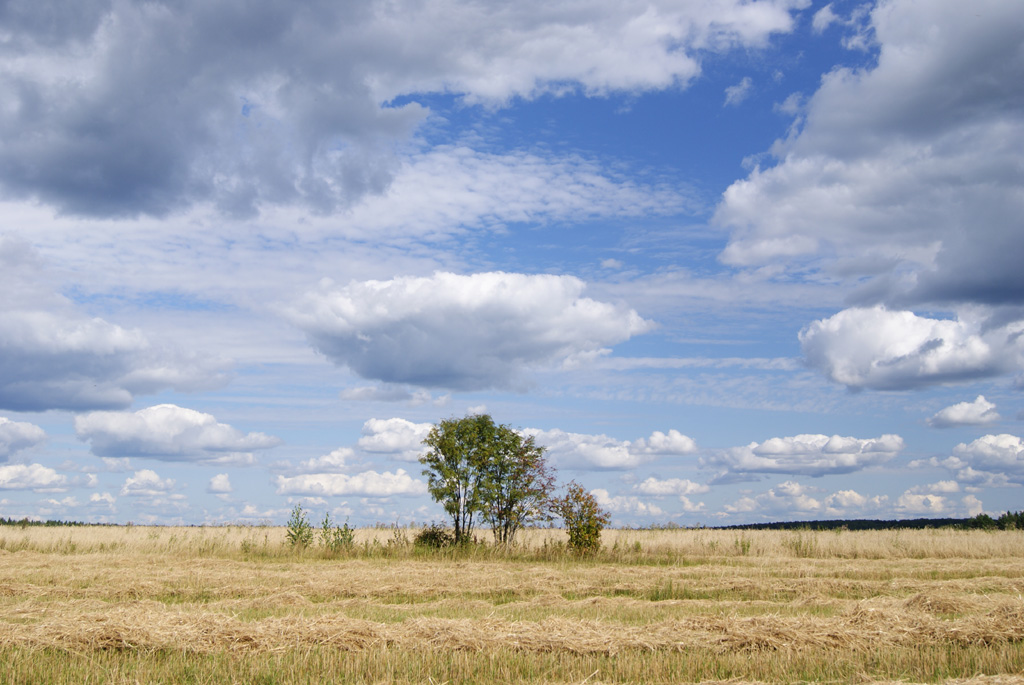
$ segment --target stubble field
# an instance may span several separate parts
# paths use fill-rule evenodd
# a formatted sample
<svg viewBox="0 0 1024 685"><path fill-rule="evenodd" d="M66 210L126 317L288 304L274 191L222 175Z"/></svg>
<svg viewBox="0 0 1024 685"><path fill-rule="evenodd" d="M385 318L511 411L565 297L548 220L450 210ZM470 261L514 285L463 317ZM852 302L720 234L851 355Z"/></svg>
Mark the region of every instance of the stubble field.
<svg viewBox="0 0 1024 685"><path fill-rule="evenodd" d="M517 548L504 551L482 546L456 552L424 550L409 544L415 530L359 530L354 547L339 553L289 548L282 528L6 527L0 528L0 683L586 682L650 682L751 681L1024 683L1024 574L1024 533L940 530L856 532L674 530L668 531L605 531L603 552L581 560L566 552L561 531L529 530Z"/></svg>

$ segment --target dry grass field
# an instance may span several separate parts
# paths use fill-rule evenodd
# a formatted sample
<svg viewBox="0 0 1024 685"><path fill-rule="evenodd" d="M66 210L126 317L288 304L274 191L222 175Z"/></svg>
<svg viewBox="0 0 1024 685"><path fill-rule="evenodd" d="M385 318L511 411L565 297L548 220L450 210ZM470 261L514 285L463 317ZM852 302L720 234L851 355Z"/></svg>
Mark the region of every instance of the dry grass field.
<svg viewBox="0 0 1024 685"><path fill-rule="evenodd" d="M587 682L931 682L1024 683L1024 611L1024 532L903 531L853 532L672 530L668 531L605 531L605 549L594 558L578 559L566 553L560 531L529 531L519 547L505 551L483 546L457 552L423 550L408 544L415 530L359 530L354 548L334 555L315 548L298 553L286 545L282 528L6 527L0 528L0 683Z"/></svg>

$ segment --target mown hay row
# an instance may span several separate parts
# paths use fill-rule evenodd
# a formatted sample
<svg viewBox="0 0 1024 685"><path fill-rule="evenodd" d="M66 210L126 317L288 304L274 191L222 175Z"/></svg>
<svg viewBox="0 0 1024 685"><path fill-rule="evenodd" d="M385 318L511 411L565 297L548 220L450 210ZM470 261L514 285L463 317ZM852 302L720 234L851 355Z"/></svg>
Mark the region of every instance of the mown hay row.
<svg viewBox="0 0 1024 685"><path fill-rule="evenodd" d="M883 643L893 645L939 644L986 645L1024 641L1024 602L1006 602L985 613L947 620L926 611L909 609L906 603L864 601L843 615L831 617L733 616L699 616L658 622L640 626L600 621L552 617L537 621L513 621L495 618L477 619L412 618L395 623L380 623L336 615L292 615L245 621L223 613L187 607L172 607L149 601L123 604L101 611L90 601L88 606L23 608L0 617L0 646L54 647L73 650L122 649L140 650L173 649L200 652L219 650L278 651L305 645L321 645L354 651L382 645L396 645L404 648L483 651L509 648L536 652L561 651L576 653L614 654L626 650L680 650L696 647L735 651L850 648L867 650Z"/></svg>

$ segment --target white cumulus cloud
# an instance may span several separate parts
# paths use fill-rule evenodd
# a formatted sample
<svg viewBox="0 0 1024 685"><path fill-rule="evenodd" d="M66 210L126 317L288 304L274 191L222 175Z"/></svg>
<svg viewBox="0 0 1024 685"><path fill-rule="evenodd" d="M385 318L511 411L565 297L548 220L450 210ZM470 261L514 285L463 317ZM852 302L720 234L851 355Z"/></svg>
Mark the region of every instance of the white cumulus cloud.
<svg viewBox="0 0 1024 685"><path fill-rule="evenodd" d="M960 443L953 450L953 460L942 462L947 466L959 469L963 473L958 473L958 481L987 481L991 478L1002 478L1018 483L1024 483L1024 442L1020 437L1008 434L984 435L969 443Z"/></svg>
<svg viewBox="0 0 1024 685"><path fill-rule="evenodd" d="M634 496L611 495L608 490L599 488L591 491L591 493L600 507L614 514L625 514L643 517L653 517L664 516L666 512L657 505Z"/></svg>
<svg viewBox="0 0 1024 685"><path fill-rule="evenodd" d="M257 432L245 434L229 425L219 422L212 415L171 404L160 404L134 412L94 412L75 417L75 429L79 438L89 442L93 453L102 457L145 457L171 461L188 461L236 463L247 463L252 461L251 451L272 448L280 443L280 439Z"/></svg>
<svg viewBox="0 0 1024 685"><path fill-rule="evenodd" d="M350 462L354 455L354 451L350 448L346 447L340 447L333 450L328 454L302 461L297 470L304 473L319 473L342 472L348 470Z"/></svg>
<svg viewBox="0 0 1024 685"><path fill-rule="evenodd" d="M154 471L146 469L136 471L132 476L127 477L120 491L121 496L156 497L164 497L174 489L175 479L162 478Z"/></svg>
<svg viewBox="0 0 1024 685"><path fill-rule="evenodd" d="M902 514L925 515L929 516L949 513L951 504L948 497L936 494L924 494L907 491L896 500L896 509Z"/></svg>
<svg viewBox="0 0 1024 685"><path fill-rule="evenodd" d="M855 388L898 390L988 377L1024 367L1024 320L982 331L979 325L969 321L925 318L908 311L891 311L880 305L869 308L853 308L844 310L829 318L816 321L800 332L800 340L807 362L827 375L831 380Z"/></svg>
<svg viewBox="0 0 1024 685"><path fill-rule="evenodd" d="M998 421L1000 417L996 410L996 405L986 400L984 396L980 395L972 402L961 402L943 409L927 420L928 424L933 427L940 428L976 425L986 425Z"/></svg>
<svg viewBox="0 0 1024 685"><path fill-rule="evenodd" d="M0 461L5 461L15 453L42 443L46 440L46 435L42 428L30 423L13 421L4 417L0 417Z"/></svg>
<svg viewBox="0 0 1024 685"><path fill-rule="evenodd" d="M673 429L666 434L656 430L650 437L633 441L616 439L602 434L587 434L568 432L559 429L545 430L529 428L522 431L527 435L533 436L538 444L546 447L556 462L566 466L603 469L628 469L664 456L690 454L697 449L692 439Z"/></svg>
<svg viewBox="0 0 1024 685"><path fill-rule="evenodd" d="M901 436L888 434L876 438L864 439L835 435L804 434L795 436L769 439L761 443L753 442L746 446L727 449L705 459L705 465L725 468L725 472L720 479L751 474L790 474L816 477L833 474L850 473L887 462L903 450L904 444Z"/></svg>
<svg viewBox="0 0 1024 685"><path fill-rule="evenodd" d="M724 507L725 511L731 514L738 514L757 513L763 518L784 515L804 516L808 514L821 511L823 506L822 502L809 494L811 490L805 486L795 481L786 481L763 493L755 495L747 495Z"/></svg>
<svg viewBox="0 0 1024 685"><path fill-rule="evenodd" d="M648 330L651 324L627 307L600 302L581 296L586 284L574 277L493 272L465 276L439 272L430 277L401 277L388 281L353 282L341 288L327 283L291 307L287 313L293 322L306 332L312 344L332 361L345 365L364 378L429 387L475 390L518 385L527 368L565 363L588 353L594 353Z"/></svg>
<svg viewBox="0 0 1024 685"><path fill-rule="evenodd" d="M66 477L57 473L54 469L37 464L12 464L10 465L0 465L0 489L23 490L32 490L38 492L49 492L65 490L68 484Z"/></svg>
<svg viewBox="0 0 1024 685"><path fill-rule="evenodd" d="M697 451L697 446L694 440L672 428L667 434L660 431L654 431L648 439L641 438L630 445L630 451L635 454L666 455L684 455L693 453Z"/></svg>
<svg viewBox="0 0 1024 685"><path fill-rule="evenodd" d="M112 511L115 510L116 499L110 492L106 492L102 493L93 493L90 495L89 502L91 506L104 507Z"/></svg>
<svg viewBox="0 0 1024 685"><path fill-rule="evenodd" d="M401 418L391 418L389 419L370 419L364 423L362 434L357 443L358 448L366 452L392 455L393 458L405 461L416 461L424 453L425 449L422 443L434 424L426 423L414 423Z"/></svg>
<svg viewBox="0 0 1024 685"><path fill-rule="evenodd" d="M230 482L229 474L225 473L214 475L210 480L207 491L216 494L227 494L233 492L233 488Z"/></svg>

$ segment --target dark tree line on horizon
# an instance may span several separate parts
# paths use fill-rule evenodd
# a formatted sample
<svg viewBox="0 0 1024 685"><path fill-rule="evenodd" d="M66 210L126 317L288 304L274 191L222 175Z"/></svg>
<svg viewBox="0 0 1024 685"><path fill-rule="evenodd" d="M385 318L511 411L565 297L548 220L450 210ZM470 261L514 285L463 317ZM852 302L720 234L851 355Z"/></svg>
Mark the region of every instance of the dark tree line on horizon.
<svg viewBox="0 0 1024 685"><path fill-rule="evenodd" d="M844 529L853 531L859 530L923 529L930 528L956 528L968 530L1024 530L1024 511L1008 512L994 518L986 513L969 518L929 518L882 520L849 520L787 521L719 526L698 526L707 529L734 530L829 530ZM26 518L0 517L0 526L41 527L72 526L117 526L134 524L95 523L67 520L33 520ZM691 527L672 524L632 529L674 529L685 530ZM378 523L375 527L388 527Z"/></svg>
<svg viewBox="0 0 1024 685"><path fill-rule="evenodd" d="M827 520L760 523L723 526L716 528L730 530L835 530L839 529L852 530L879 530L945 528L956 528L968 530L1024 530L1024 511L1016 512L1008 511L996 518L984 513L970 518L928 518L885 520Z"/></svg>

